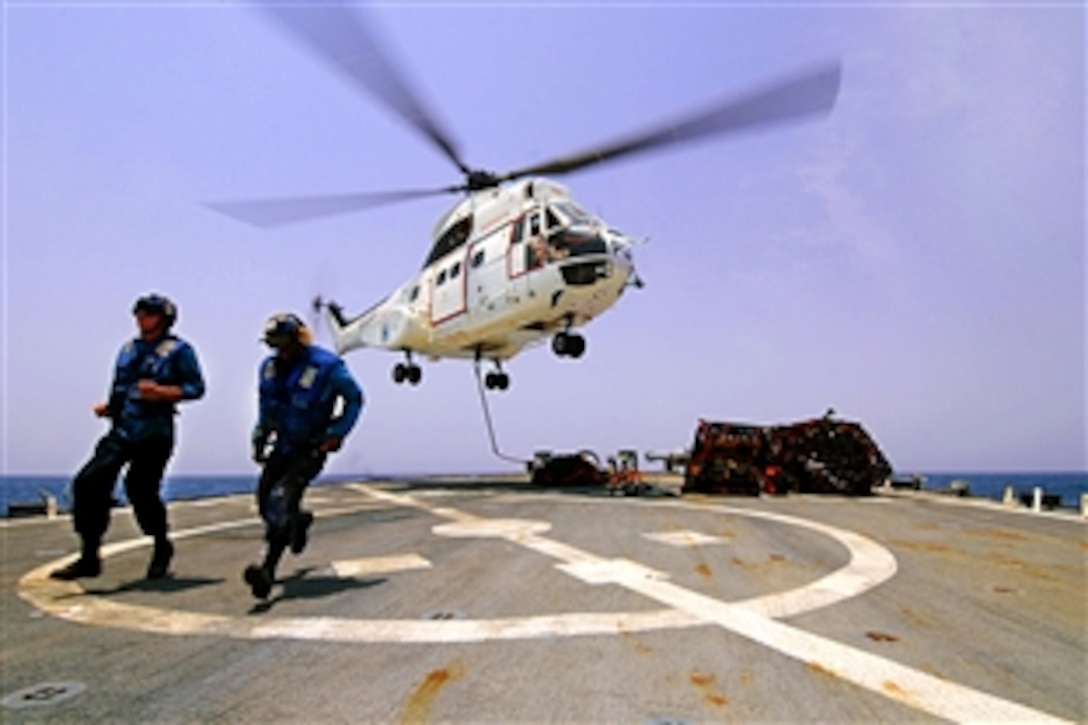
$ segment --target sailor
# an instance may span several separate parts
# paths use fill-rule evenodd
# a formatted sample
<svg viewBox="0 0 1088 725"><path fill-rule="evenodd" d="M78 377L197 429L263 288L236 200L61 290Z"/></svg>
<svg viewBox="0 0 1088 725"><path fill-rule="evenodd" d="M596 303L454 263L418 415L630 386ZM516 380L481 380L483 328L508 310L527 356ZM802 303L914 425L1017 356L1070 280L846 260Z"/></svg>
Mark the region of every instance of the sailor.
<svg viewBox="0 0 1088 725"><path fill-rule="evenodd" d="M300 507L306 486L321 472L329 453L339 450L358 418L363 406L363 392L339 356L313 344L311 331L294 314L276 314L267 321L262 340L274 351L259 367L259 414L252 435L253 460L263 466L256 492L260 514L265 524L266 553L263 563L247 566L243 576L257 599L266 599L275 580L275 570L286 548L299 555L305 548L314 514Z"/></svg>
<svg viewBox="0 0 1088 725"><path fill-rule="evenodd" d="M141 530L154 538L154 550L146 573L149 580L166 576L175 550L168 537L167 513L160 492L163 475L174 448L174 420L177 402L201 399L206 389L195 351L189 343L169 332L178 319L175 303L160 294L150 294L139 298L132 307L139 335L122 347L117 359L109 399L93 408L96 415L111 420L110 430L99 441L89 462L80 470L73 481L73 525L83 544L79 559L51 573L52 578L66 580L98 576L101 571L100 545L109 525L114 486L123 467L127 466L125 489Z"/></svg>

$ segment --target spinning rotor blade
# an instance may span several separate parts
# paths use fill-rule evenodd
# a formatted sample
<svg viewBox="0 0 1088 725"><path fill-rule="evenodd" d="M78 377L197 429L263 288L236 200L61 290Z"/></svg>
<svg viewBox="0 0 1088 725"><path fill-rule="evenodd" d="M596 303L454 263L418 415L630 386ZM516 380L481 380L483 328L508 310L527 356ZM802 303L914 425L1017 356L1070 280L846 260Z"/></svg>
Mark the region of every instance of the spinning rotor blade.
<svg viewBox="0 0 1088 725"><path fill-rule="evenodd" d="M737 132L830 111L836 102L841 80L841 65L837 61L829 66L770 86L742 97L733 99L701 113L596 149L510 172L498 177L500 182L532 175L555 175L569 172L594 164L670 145L691 141L712 135Z"/></svg>
<svg viewBox="0 0 1088 725"><path fill-rule="evenodd" d="M376 35L345 3L331 0L309 5L305 3L280 4L270 0L258 3L262 9L293 37L357 86L373 94L441 149L462 172L467 174L471 171L460 158L454 144L425 110L381 46Z"/></svg>
<svg viewBox="0 0 1088 725"><path fill-rule="evenodd" d="M322 195L209 203L205 205L233 218L261 228L271 228L314 219L348 213L362 209L443 194L456 193L466 190L464 186L453 186L440 189Z"/></svg>

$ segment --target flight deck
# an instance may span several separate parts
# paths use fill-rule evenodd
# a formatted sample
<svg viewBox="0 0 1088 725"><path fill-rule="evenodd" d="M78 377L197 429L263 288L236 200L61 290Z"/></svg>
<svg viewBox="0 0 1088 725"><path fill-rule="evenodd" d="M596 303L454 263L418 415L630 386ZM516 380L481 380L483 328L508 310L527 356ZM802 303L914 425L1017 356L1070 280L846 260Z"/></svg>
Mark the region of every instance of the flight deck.
<svg viewBox="0 0 1088 725"><path fill-rule="evenodd" d="M509 722L514 721L673 723L769 720L884 721L1084 721L1088 716L1085 694L1085 522L1076 514L1032 514L990 503L914 495L733 497L707 495L616 497L601 488L541 489L519 478L475 480L451 477L319 486L306 499L317 516L308 549L280 564L280 579L267 600L254 600L240 573L260 555L262 528L250 495L170 504L176 555L170 579L143 579L150 548L126 509L117 512L105 547L103 576L71 582L53 581L47 574L73 554L75 542L67 516L0 523L3 557L3 721Z"/></svg>

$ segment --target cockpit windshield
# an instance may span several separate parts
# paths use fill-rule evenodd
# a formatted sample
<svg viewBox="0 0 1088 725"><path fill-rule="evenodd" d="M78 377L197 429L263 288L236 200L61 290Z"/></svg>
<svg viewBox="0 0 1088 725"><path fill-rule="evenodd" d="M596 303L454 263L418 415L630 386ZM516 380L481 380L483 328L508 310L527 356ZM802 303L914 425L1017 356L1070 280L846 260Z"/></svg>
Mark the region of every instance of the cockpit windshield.
<svg viewBox="0 0 1088 725"><path fill-rule="evenodd" d="M593 216L574 203L567 201L553 203L553 208L571 224L578 225L587 225L593 223Z"/></svg>

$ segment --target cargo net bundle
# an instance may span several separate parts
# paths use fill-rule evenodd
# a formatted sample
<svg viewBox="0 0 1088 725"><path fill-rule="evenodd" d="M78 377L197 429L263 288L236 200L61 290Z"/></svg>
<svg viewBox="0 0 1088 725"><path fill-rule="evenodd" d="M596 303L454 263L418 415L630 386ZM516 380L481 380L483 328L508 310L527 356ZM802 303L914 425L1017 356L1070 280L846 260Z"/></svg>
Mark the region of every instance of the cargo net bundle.
<svg viewBox="0 0 1088 725"><path fill-rule="evenodd" d="M800 493L833 493L851 495L869 495L873 486L880 485L891 475L892 469L880 449L860 424L824 417L788 425L760 426L699 420L689 461L685 473L683 492L721 493L740 495Z"/></svg>

